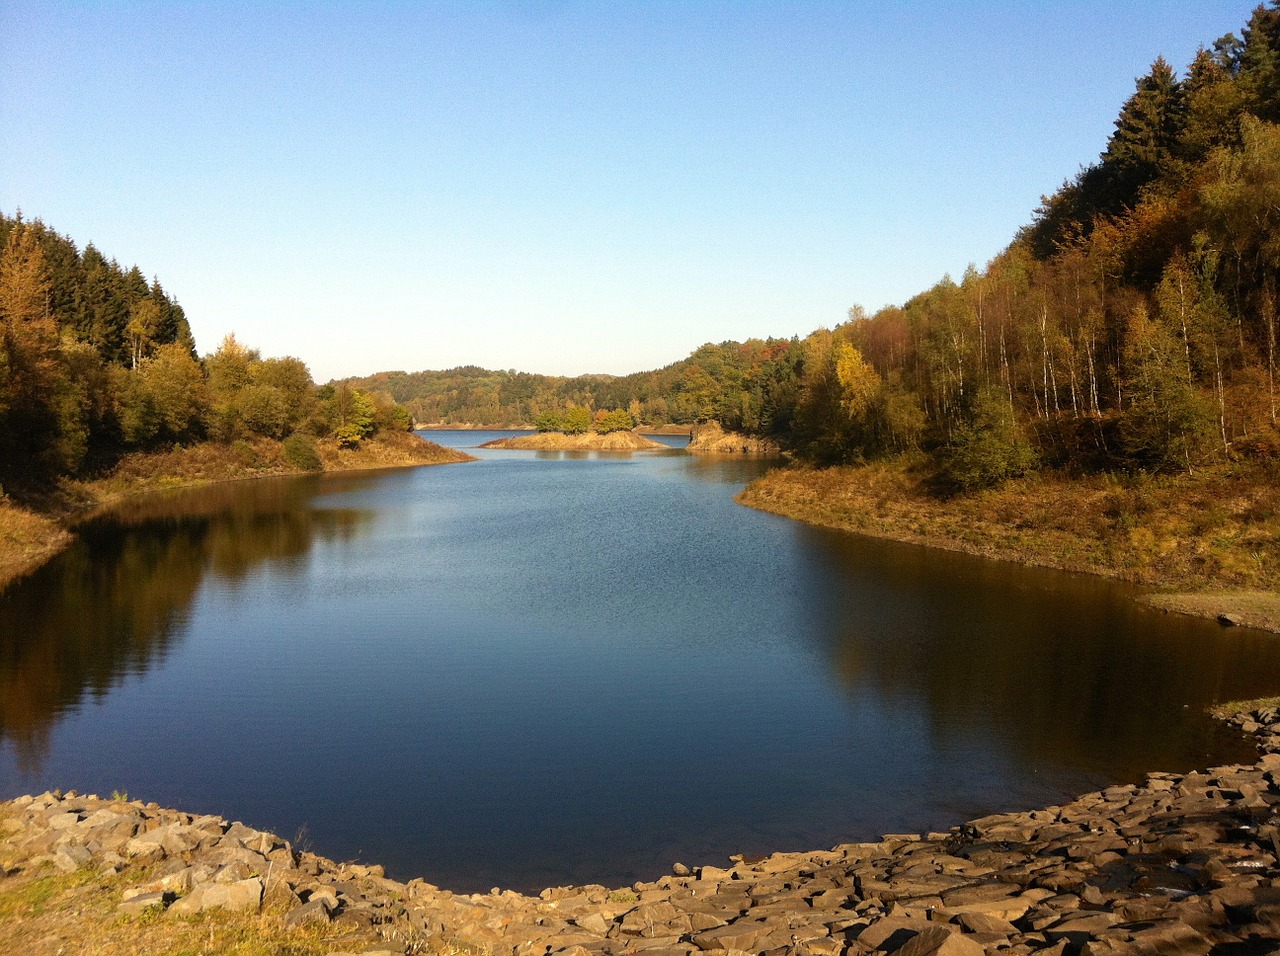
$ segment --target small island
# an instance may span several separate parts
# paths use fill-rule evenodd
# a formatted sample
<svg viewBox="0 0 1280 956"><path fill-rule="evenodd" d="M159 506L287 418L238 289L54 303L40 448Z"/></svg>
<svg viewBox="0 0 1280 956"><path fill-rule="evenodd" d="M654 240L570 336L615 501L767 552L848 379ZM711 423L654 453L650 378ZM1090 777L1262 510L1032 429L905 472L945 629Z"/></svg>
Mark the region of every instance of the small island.
<svg viewBox="0 0 1280 956"><path fill-rule="evenodd" d="M562 408L545 410L536 416L534 426L537 430L536 434L499 439L485 443L479 447L510 449L563 451L627 451L651 449L665 449L669 446L636 433L637 418L625 409L599 409L594 412L583 406L569 403Z"/></svg>
<svg viewBox="0 0 1280 956"><path fill-rule="evenodd" d="M604 433L589 431L581 433L545 432L494 440L479 446L485 448L566 451L625 451L659 449L667 449L668 446L631 431L617 431Z"/></svg>

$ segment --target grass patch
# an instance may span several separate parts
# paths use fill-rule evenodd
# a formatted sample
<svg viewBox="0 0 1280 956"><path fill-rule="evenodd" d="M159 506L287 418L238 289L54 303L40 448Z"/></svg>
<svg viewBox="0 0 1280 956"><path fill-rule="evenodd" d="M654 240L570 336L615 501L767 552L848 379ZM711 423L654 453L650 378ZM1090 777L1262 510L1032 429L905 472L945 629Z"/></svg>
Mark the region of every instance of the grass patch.
<svg viewBox="0 0 1280 956"><path fill-rule="evenodd" d="M33 873L22 871L0 877L0 952L39 956L73 953L89 956L130 956L141 953L157 956L317 956L350 947L357 951L378 946L379 938L370 931L349 931L338 925L287 929L282 921L288 905L270 901L259 914L212 912L185 918L168 917L157 908L134 917L117 911L125 888L146 882L147 872L137 869L113 876L100 875L87 868L71 874L54 873L44 867Z"/></svg>
<svg viewBox="0 0 1280 956"><path fill-rule="evenodd" d="M0 499L0 584L25 572L65 546L71 539L71 535L54 519L37 513L7 500Z"/></svg>

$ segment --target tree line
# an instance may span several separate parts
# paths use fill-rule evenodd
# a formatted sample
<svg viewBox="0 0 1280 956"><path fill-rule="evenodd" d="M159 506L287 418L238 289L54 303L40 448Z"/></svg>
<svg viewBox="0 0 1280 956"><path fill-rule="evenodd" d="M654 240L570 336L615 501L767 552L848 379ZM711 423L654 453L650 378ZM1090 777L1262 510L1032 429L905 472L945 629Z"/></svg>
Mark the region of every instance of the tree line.
<svg viewBox="0 0 1280 956"><path fill-rule="evenodd" d="M148 282L136 266L127 271L89 244L84 250L38 221L0 215L0 488L103 469L127 451L167 448L211 440L230 444L253 437L287 440L286 451L300 467L318 466L313 438L352 446L381 428L411 428L410 415L388 396L341 384L316 387L305 364L296 358L264 358L229 335L213 353L199 358L183 308L154 280Z"/></svg>
<svg viewBox="0 0 1280 956"><path fill-rule="evenodd" d="M387 373L362 381L387 389L422 421L531 422L569 407L624 408L644 424L689 423L716 418L727 427L772 438L804 459L827 465L908 452L929 456L943 480L961 487L980 487L1038 466L1075 470L1192 470L1203 464L1242 457L1274 457L1280 452L1276 299L1280 250L1280 1L1255 8L1239 38L1231 33L1199 51L1182 77L1161 57L1136 84L1099 159L1046 197L1030 222L987 267L944 279L904 304L869 314L855 306L845 323L804 338L707 344L671 367L628 376L561 378L462 367L445 372Z"/></svg>

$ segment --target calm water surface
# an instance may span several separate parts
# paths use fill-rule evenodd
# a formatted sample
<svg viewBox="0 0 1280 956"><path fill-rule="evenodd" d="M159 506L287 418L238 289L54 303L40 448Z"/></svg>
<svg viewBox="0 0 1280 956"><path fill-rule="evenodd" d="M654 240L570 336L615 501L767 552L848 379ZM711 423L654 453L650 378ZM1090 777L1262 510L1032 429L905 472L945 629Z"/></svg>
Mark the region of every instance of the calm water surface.
<svg viewBox="0 0 1280 956"><path fill-rule="evenodd" d="M766 465L756 461L698 458L675 451L614 455L483 451L475 464L237 483L143 502L91 526L70 552L0 595L0 798L54 787L130 795L267 827L334 857L384 862L391 874L465 890L656 878L674 861L722 863L728 853L818 847L895 831L941 827L987 811L1045 804L1153 769L1182 769L1249 756L1240 740L1200 714L1206 703L1280 689L1280 639L1144 610L1125 586L825 532L738 506L731 497ZM432 438L465 447L489 436L437 432Z"/></svg>

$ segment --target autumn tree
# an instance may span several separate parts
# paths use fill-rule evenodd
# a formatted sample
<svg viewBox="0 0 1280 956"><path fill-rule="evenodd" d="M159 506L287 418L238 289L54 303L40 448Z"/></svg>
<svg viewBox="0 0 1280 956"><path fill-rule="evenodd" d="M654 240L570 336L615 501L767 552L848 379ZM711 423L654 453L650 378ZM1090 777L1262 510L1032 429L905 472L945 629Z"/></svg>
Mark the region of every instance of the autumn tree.
<svg viewBox="0 0 1280 956"><path fill-rule="evenodd" d="M47 463L39 461L51 445L58 426L53 400L59 384L57 327L48 309L49 283L45 259L32 226L20 220L10 232L0 257L0 469L7 475L33 471Z"/></svg>
<svg viewBox="0 0 1280 956"><path fill-rule="evenodd" d="M608 411L602 410L598 411L594 423L594 430L601 435L619 431L629 431L635 427L635 423L630 413L623 409L614 409Z"/></svg>

